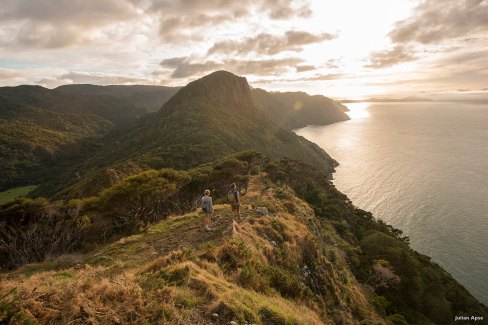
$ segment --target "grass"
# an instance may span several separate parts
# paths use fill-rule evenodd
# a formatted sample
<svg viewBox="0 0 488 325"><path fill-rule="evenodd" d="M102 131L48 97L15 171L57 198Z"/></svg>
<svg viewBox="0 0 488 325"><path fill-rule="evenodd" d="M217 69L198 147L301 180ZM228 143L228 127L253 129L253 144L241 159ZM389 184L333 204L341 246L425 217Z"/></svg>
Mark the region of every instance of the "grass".
<svg viewBox="0 0 488 325"><path fill-rule="evenodd" d="M13 201L16 199L21 198L26 196L31 192L38 188L38 186L36 185L32 185L28 186L25 186L13 188L10 189L2 192L0 192L0 205L3 204Z"/></svg>
<svg viewBox="0 0 488 325"><path fill-rule="evenodd" d="M249 191L243 198L245 219L238 223L232 221L228 205L215 205L216 210L222 216L214 220L215 233L202 230L202 215L197 212L172 217L152 225L143 233L126 237L99 249L97 253L83 256L66 256L61 268L54 265L58 259L39 264L31 264L2 278L1 295L16 287L16 301L9 309L8 313L18 312L26 315L23 321L49 323L57 319L81 323L138 323L207 324L214 320L212 314L218 314L217 323L224 324L232 320L242 323L289 325L287 324L333 324L334 308L341 307L344 323L353 323L354 319L384 324L352 281L340 281L339 276L348 277L347 265L338 258L332 270L320 255L322 250L311 239L314 235L307 225L308 215L313 213L302 201L288 193L280 192L264 187L262 176L253 176L250 181ZM262 203L263 197L279 211L270 216L256 216L249 207ZM318 270L305 276L303 269L296 267L305 263L311 265L309 270ZM289 204L295 215L285 211L283 203ZM314 291L305 288L312 284ZM244 280L255 281L253 285Z"/></svg>

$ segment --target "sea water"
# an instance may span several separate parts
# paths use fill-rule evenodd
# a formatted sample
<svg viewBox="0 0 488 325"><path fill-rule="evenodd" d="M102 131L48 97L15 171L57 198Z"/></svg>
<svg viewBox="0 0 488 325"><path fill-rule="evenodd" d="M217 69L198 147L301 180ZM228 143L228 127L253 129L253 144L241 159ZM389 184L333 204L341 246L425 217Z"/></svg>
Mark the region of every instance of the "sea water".
<svg viewBox="0 0 488 325"><path fill-rule="evenodd" d="M376 217L402 230L410 238L411 248L429 256L449 272L484 304L488 305L488 105L463 103L433 102L411 103L365 103L347 104L351 120L326 126L308 126L295 132L318 144L339 162L334 178L334 183L339 190L347 195L356 206L373 213Z"/></svg>

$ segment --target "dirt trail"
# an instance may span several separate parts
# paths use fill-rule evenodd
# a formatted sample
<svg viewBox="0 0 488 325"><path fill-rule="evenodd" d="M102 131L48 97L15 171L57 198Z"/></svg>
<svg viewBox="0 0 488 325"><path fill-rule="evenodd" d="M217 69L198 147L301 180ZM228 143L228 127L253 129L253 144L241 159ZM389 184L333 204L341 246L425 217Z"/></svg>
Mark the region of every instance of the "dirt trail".
<svg viewBox="0 0 488 325"><path fill-rule="evenodd" d="M263 188L262 175L251 176L246 193L241 199L241 218L234 218L229 204L222 204L214 206L214 211L210 232L204 228L204 217L200 209L194 212L180 216L173 216L152 226L144 233L127 237L107 246L103 249L89 257L89 264L106 261L107 262L123 261L126 268L144 263L157 256L164 256L175 250L192 248L196 249L203 244L210 242L217 242L227 237L233 236L239 223L243 223L252 212L251 204L262 192Z"/></svg>
<svg viewBox="0 0 488 325"><path fill-rule="evenodd" d="M203 243L217 240L223 237L231 236L235 230L235 223L241 223L251 211L251 202L258 196L260 196L263 189L262 176L257 174L256 176L251 176L249 182L246 194L242 196L241 219L234 220L234 218L229 204L223 204L214 206L214 210L211 231L205 230L203 224L203 214L198 210L198 216L193 216L191 222L182 222L181 225L175 227L170 230L155 236L152 246L158 254L166 254L174 250L185 247L191 247L196 248ZM175 217L175 220L179 218L185 218L185 216L180 217Z"/></svg>
<svg viewBox="0 0 488 325"><path fill-rule="evenodd" d="M223 237L232 235L232 226L233 220L229 205L219 205L214 207L215 209L214 216L212 219L211 230L209 231L204 228L203 214L199 211L198 216L193 216L191 222L182 222L181 225L175 227L165 232L155 236L152 245L156 252L163 255L180 248L186 248L191 247L196 248L203 243L216 240Z"/></svg>

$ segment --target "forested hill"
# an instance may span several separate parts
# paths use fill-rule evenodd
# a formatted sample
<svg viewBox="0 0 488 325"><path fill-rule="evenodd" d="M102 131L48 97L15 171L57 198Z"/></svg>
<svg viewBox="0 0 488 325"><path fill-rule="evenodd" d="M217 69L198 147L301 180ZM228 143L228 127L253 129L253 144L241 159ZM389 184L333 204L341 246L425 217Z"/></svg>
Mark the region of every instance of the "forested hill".
<svg viewBox="0 0 488 325"><path fill-rule="evenodd" d="M285 127L291 129L295 129L311 125L325 125L350 119L346 113L347 107L340 103L324 96L320 95L311 96L303 92L268 92L262 89L253 89L252 92L253 99L258 109L266 114Z"/></svg>
<svg viewBox="0 0 488 325"><path fill-rule="evenodd" d="M65 183L73 184L73 175L88 175L94 170L88 167L93 156L112 154L112 151L106 148L118 143L128 133L141 131L152 117L145 118L147 114L158 111L181 87L147 86L138 85L132 86L117 85L101 86L85 84L64 85L52 90L37 86L0 87L0 167L0 191L18 186L33 185L41 183L48 187L60 189ZM252 102L261 115L266 116L274 125L285 129L279 136L288 137L284 131L309 124L328 124L347 119L340 104L322 96L309 96L304 93L273 93L255 89L247 99ZM127 163L123 153L116 159L112 161L96 158L101 168L114 161L119 165L118 171L125 175L153 166L164 165L177 166L170 156L176 153L175 159L187 159L177 157L180 153L177 147L171 146L169 154L141 154L137 162ZM246 133L241 131L243 140L239 144L231 143L222 147L218 145L217 151L228 153L244 148L250 148L251 141L246 138ZM189 116L177 122L181 125L175 125L177 133L191 120ZM269 136L270 130L264 125L259 131L256 124L255 132L263 132ZM318 161L316 147L307 159ZM292 145L289 150L295 151L293 157L302 157L304 153L298 153L297 148ZM227 86L218 90L221 96L227 95ZM196 147L202 139L195 139L189 144ZM41 188L36 194L51 195L53 191L43 192ZM98 170L98 176L106 179L104 170ZM45 176L56 176L62 175L52 182ZM284 149L275 148L271 154L277 154ZM86 165L79 170L72 169L82 163ZM231 117L230 121L238 119L238 112ZM213 119L222 122L222 114ZM147 142L158 143L158 139L151 139ZM128 153L132 152L135 148L128 148ZM200 98L204 103L207 98ZM141 147L149 145L145 142Z"/></svg>
<svg viewBox="0 0 488 325"><path fill-rule="evenodd" d="M105 172L126 174L128 164L139 166L135 170L166 167L181 168L190 168L242 150L258 150L273 157L287 156L307 161L329 173L333 170L335 163L326 152L315 144L286 129L267 115L257 109L247 80L225 71L218 71L188 84L167 101L155 116L150 116L131 127L107 137L102 141L96 151L90 152L90 157L82 160L71 171L71 175L80 175L75 179L59 182L64 185L71 184L60 193L64 197L74 197L95 194L97 190L111 184L99 185L98 180L110 178L102 176Z"/></svg>
<svg viewBox="0 0 488 325"><path fill-rule="evenodd" d="M95 95L102 96L108 96L115 97L140 109L147 113L158 111L164 103L176 93L181 87L150 86L148 85L113 85L101 86L86 84L73 84L57 87L55 90L62 93L69 94L91 96Z"/></svg>

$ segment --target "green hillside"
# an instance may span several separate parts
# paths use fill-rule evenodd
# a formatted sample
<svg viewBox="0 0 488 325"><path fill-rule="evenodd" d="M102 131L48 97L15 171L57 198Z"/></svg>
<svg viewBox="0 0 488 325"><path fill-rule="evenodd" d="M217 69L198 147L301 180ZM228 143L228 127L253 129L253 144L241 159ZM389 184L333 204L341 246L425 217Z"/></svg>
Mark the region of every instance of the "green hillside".
<svg viewBox="0 0 488 325"><path fill-rule="evenodd" d="M82 196L97 192L113 184L113 180L153 167L190 167L241 150L256 149L274 156L285 155L305 160L330 170L334 163L315 145L286 131L309 124L327 124L347 119L342 105L322 96L310 96L304 93L271 93L256 88L249 93L247 83L232 95L242 97L240 102L234 102L227 96L228 90L237 84L232 82L228 83L223 71L218 78L207 77L195 84L201 87L206 84L206 94L200 93L198 98L186 90L178 97L191 96L184 104L175 104L177 99L156 118L150 112L156 112L181 88L157 86L128 86L65 85L52 90L37 86L0 87L0 163L3 168L0 172L0 190L35 184L43 185L31 195L52 195L69 186L59 195ZM166 119L167 112L174 110L175 105L185 105L181 110ZM215 105L208 100L231 100ZM215 96L205 97L213 91L220 94L220 99ZM195 118L188 120L189 114Z"/></svg>
<svg viewBox="0 0 488 325"><path fill-rule="evenodd" d="M0 190L19 185L32 184L39 175L40 168L50 164L60 156L69 152L71 146L83 139L94 137L99 137L107 133L109 129L113 127L113 123L96 115L87 114L64 113L48 111L34 107L28 106L11 111L0 109L0 167Z"/></svg>
<svg viewBox="0 0 488 325"><path fill-rule="evenodd" d="M177 92L181 87L150 86L142 85L115 85L101 86L86 84L73 84L57 87L55 90L62 93L90 96L97 95L111 96L128 103L137 108L142 109L146 112L155 112L159 110L163 104Z"/></svg>
<svg viewBox="0 0 488 325"><path fill-rule="evenodd" d="M254 103L250 88L245 78L239 77L224 71L218 71L188 84L164 104L157 115L148 115L133 126L113 133L101 141L95 152L89 152L90 156L74 166L69 173L60 174L64 180L50 180L44 183L52 184L56 182L65 188L60 191L60 187L46 188L41 186L37 192L52 195L57 192L58 197L80 197L97 193L101 186L93 186L101 175L106 175L108 169L117 173L121 170L128 170L127 163L142 169L167 167L178 168L190 168L242 150L257 150L273 157L287 156L306 161L330 173L336 164L320 147L282 127L261 111L257 109ZM81 179L73 177L80 174Z"/></svg>
<svg viewBox="0 0 488 325"><path fill-rule="evenodd" d="M473 297L446 272L427 257L412 250L400 231L374 219L370 213L358 209L332 185L326 174L310 165L293 159L272 160L254 152L246 152L186 171L151 170L129 177L95 197L65 202L50 202L40 199L15 202L0 207L0 264L6 268L21 267L1 274L0 322L63 323L144 324L227 324L231 321L241 324L455 324L453 315L488 317L488 310ZM201 212L195 210L196 197L205 188L211 189L216 205L212 231L204 230ZM242 192L242 218L233 218L225 196L229 182L236 182ZM5 241L6 235L16 239L15 243Z"/></svg>
<svg viewBox="0 0 488 325"><path fill-rule="evenodd" d="M56 91L37 86L0 87L0 167L0 190L20 185L28 185L39 180L39 176L47 172L39 170L46 166L50 167L60 157L69 155L79 150L78 146L81 141L100 137L107 134L116 127L132 122L143 116L148 112L157 110L178 89L163 87L149 87L111 86L107 87L97 86L65 86ZM94 88L100 90L86 91L85 88Z"/></svg>
<svg viewBox="0 0 488 325"><path fill-rule="evenodd" d="M260 89L253 89L252 94L256 107L284 127L290 129L295 129L311 125L325 125L350 119L346 113L347 109L344 105L329 98L319 95L311 96L303 92L270 92Z"/></svg>

